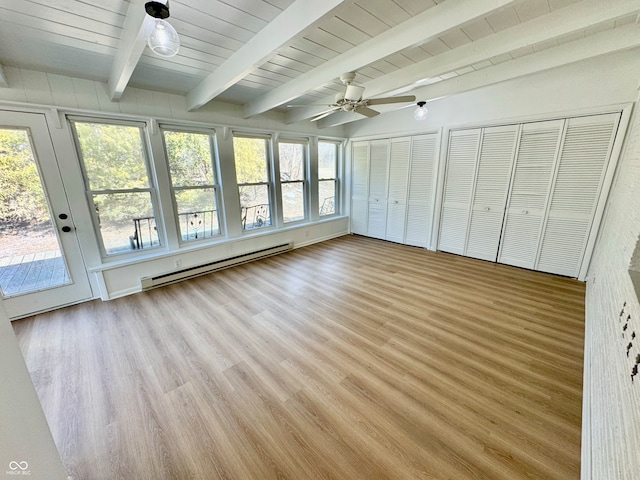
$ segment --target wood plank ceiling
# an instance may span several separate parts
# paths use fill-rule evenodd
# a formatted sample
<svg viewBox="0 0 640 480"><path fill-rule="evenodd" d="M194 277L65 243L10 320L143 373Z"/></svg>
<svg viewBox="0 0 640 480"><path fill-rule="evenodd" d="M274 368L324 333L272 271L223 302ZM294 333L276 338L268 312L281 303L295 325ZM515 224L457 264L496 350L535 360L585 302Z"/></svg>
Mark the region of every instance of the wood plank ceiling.
<svg viewBox="0 0 640 480"><path fill-rule="evenodd" d="M331 104L335 93L344 91L339 72L357 71L356 83L366 86L365 98L409 93L426 100L589 58L640 46L640 28L637 23L640 0L331 0L170 0L171 22L181 37L181 48L177 56L169 59L157 57L144 45L144 0L0 0L0 64L107 82L115 102L128 86L186 95L188 107L197 109L212 99L244 105L247 117L273 109L288 111L287 121L306 121L325 107L286 109L286 104ZM341 112L318 122L322 127L365 117ZM481 80L476 72L483 71Z"/></svg>

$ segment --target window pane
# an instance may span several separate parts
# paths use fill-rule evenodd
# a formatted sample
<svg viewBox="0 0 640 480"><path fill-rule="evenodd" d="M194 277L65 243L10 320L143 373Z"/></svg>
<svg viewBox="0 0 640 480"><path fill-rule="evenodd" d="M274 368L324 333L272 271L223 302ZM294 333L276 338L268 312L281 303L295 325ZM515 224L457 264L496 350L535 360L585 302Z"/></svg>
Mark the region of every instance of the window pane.
<svg viewBox="0 0 640 480"><path fill-rule="evenodd" d="M336 178L337 170L337 144L325 142L318 142L318 174L320 179Z"/></svg>
<svg viewBox="0 0 640 480"><path fill-rule="evenodd" d="M90 190L107 190L141 188L149 187L140 127L76 122L75 126L81 151L82 158L88 179Z"/></svg>
<svg viewBox="0 0 640 480"><path fill-rule="evenodd" d="M218 217L218 213L216 208L215 191L213 188L204 188L202 189L193 189L179 190L175 192L175 196L181 236L182 240L185 241L216 236L220 234Z"/></svg>
<svg viewBox="0 0 640 480"><path fill-rule="evenodd" d="M187 186L214 185L213 165L211 153L210 135L199 133L165 131L164 136L172 183L173 187Z"/></svg>
<svg viewBox="0 0 640 480"><path fill-rule="evenodd" d="M329 215L335 213L335 192L336 182L332 180L319 181L319 203L320 209L319 213L322 217L322 215Z"/></svg>
<svg viewBox="0 0 640 480"><path fill-rule="evenodd" d="M283 215L283 220L285 223L305 219L304 206L304 191L302 182L296 182L294 183L284 183L281 185L282 191Z"/></svg>
<svg viewBox="0 0 640 480"><path fill-rule="evenodd" d="M267 139L234 137L234 151L237 181L238 184L249 183L257 183L268 182L267 157Z"/></svg>
<svg viewBox="0 0 640 480"><path fill-rule="evenodd" d="M62 254L41 181L27 130L20 129L0 128L0 287L5 297L58 286L70 283L65 260Z"/></svg>
<svg viewBox="0 0 640 480"><path fill-rule="evenodd" d="M99 221L100 232L107 254L121 253L137 249L160 246L157 229L152 207L151 196L150 192L136 192L134 193L102 194L93 195L93 199Z"/></svg>
<svg viewBox="0 0 640 480"><path fill-rule="evenodd" d="M280 173L281 182L282 181L304 180L304 150L305 146L301 144L285 143L279 143L279 151Z"/></svg>
<svg viewBox="0 0 640 480"><path fill-rule="evenodd" d="M248 229L262 227L271 225L269 202L269 190L267 185L256 185L252 186L239 186L240 199L241 203L241 209L243 228Z"/></svg>

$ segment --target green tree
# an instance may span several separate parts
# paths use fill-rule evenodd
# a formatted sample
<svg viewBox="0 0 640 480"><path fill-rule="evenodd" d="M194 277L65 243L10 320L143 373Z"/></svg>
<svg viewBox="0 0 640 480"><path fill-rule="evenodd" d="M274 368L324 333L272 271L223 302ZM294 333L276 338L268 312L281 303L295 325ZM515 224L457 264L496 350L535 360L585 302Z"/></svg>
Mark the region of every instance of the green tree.
<svg viewBox="0 0 640 480"><path fill-rule="evenodd" d="M238 184L247 183L268 182L267 157L267 140L258 138L234 137L233 141L234 145L234 152L237 180Z"/></svg>
<svg viewBox="0 0 640 480"><path fill-rule="evenodd" d="M238 184L257 183L268 182L267 151L267 140L259 138L239 137L234 137L234 154L237 180ZM258 204L268 204L268 191L266 186L241 186L239 192L242 207L249 207Z"/></svg>
<svg viewBox="0 0 640 480"><path fill-rule="evenodd" d="M210 136L206 134L171 131L166 131L164 135L166 148L168 156L172 185L176 187L189 186L212 185L214 181L211 152Z"/></svg>
<svg viewBox="0 0 640 480"><path fill-rule="evenodd" d="M145 192L137 193L105 193L110 190L127 190L139 188L148 188L149 184L145 159L141 128L133 126L76 122L75 127L83 163L90 189L95 192L104 192L94 194L94 202L101 222L117 226L124 226L129 224L133 218L140 217L153 216L149 194Z"/></svg>
<svg viewBox="0 0 640 480"><path fill-rule="evenodd" d="M0 220L3 225L36 224L41 224L49 220L49 214L47 206L28 135L25 130L0 129Z"/></svg>

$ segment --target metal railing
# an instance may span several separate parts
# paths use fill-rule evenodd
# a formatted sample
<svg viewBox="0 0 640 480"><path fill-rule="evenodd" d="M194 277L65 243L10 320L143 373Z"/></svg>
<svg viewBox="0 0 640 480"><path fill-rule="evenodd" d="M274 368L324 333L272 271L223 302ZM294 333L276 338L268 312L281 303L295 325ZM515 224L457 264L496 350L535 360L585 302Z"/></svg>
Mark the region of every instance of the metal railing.
<svg viewBox="0 0 640 480"><path fill-rule="evenodd" d="M189 212L178 214L180 226L180 230L182 234L183 240L189 240L210 237L219 234L219 227L217 217L217 210L205 210L201 211Z"/></svg>
<svg viewBox="0 0 640 480"><path fill-rule="evenodd" d="M198 239L216 235L219 231L219 226L217 220L217 210L205 210L199 211L180 213L178 217L183 240ZM160 245L155 219L153 216L133 218L134 232L129 238L131 249L142 249Z"/></svg>
<svg viewBox="0 0 640 480"><path fill-rule="evenodd" d="M271 225L271 222L268 204L259 204L247 207L241 207L241 218L243 229L257 228Z"/></svg>
<svg viewBox="0 0 640 480"><path fill-rule="evenodd" d="M134 228L134 234L129 237L130 245L132 249L141 249L159 245L160 244L157 232L157 228L154 216L150 216L148 217L133 218Z"/></svg>

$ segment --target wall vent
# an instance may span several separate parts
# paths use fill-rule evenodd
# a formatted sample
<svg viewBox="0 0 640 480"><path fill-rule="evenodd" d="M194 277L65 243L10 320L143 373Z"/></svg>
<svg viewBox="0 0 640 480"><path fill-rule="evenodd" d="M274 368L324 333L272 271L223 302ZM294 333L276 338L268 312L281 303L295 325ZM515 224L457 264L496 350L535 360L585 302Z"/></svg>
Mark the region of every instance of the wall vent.
<svg viewBox="0 0 640 480"><path fill-rule="evenodd" d="M293 249L293 243L288 243L220 260L151 277L141 277L141 282L142 290L148 290L163 285L173 283L198 276L210 273L270 256L286 252Z"/></svg>

